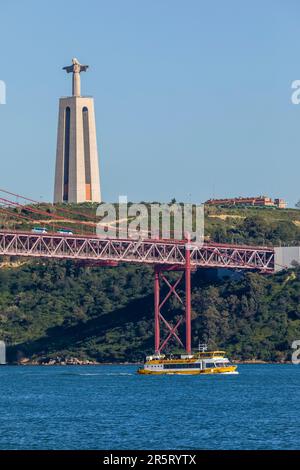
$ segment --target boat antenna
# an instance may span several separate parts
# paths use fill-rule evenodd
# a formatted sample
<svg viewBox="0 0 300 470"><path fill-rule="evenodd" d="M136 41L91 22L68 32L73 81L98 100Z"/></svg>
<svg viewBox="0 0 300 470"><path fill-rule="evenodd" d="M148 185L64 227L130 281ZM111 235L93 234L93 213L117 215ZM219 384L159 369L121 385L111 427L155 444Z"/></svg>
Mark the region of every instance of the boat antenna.
<svg viewBox="0 0 300 470"><path fill-rule="evenodd" d="M198 349L199 353L201 352L205 352L207 349L207 344L205 343L201 343L199 339Z"/></svg>

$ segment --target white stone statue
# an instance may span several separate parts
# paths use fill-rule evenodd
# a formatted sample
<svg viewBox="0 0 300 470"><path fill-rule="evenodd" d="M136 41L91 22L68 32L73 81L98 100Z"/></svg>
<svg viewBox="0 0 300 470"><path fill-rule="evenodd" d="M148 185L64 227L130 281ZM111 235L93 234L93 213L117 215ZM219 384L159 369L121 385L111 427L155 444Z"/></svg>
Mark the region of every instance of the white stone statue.
<svg viewBox="0 0 300 470"><path fill-rule="evenodd" d="M80 75L81 72L86 72L89 66L80 64L78 60L74 57L72 60L72 65L64 67L63 66L63 70L66 70L67 73L73 73L72 88L72 95L75 96L81 96L81 92Z"/></svg>

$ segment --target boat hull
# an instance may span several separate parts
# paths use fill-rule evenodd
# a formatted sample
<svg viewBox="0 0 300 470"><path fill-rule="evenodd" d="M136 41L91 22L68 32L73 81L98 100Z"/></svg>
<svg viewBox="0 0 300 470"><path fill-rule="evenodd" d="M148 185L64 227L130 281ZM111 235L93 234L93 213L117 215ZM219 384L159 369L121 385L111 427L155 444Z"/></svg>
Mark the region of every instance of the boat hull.
<svg viewBox="0 0 300 470"><path fill-rule="evenodd" d="M158 370L140 369L137 372L142 375L205 375L228 374L238 374L237 370L237 366L231 366L229 367L215 368L202 370L198 369L194 370L178 370L174 369L166 370Z"/></svg>

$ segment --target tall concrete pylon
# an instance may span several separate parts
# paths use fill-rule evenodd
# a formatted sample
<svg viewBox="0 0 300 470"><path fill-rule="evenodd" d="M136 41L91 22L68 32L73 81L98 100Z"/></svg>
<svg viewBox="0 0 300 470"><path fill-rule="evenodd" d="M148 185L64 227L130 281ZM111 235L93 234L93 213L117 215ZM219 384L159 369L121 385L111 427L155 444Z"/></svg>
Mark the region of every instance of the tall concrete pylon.
<svg viewBox="0 0 300 470"><path fill-rule="evenodd" d="M6 347L5 342L1 340L0 343L0 365L5 365L6 363Z"/></svg>
<svg viewBox="0 0 300 470"><path fill-rule="evenodd" d="M84 72L88 69L88 65L81 65L75 57L71 65L63 68L68 73L72 73L72 96L60 98L59 103L59 112L57 142L56 162L54 196L54 203L79 203L88 201L95 202L101 202L100 182L95 120L94 101L92 97L85 97L81 95L80 73Z"/></svg>

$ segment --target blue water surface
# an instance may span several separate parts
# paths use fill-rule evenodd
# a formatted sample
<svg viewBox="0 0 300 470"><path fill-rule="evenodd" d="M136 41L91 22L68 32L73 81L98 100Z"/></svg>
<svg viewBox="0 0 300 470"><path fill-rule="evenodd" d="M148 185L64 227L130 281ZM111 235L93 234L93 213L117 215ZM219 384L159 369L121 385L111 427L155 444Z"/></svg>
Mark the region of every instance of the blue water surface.
<svg viewBox="0 0 300 470"><path fill-rule="evenodd" d="M239 365L240 375L206 376L140 376L136 374L137 366L58 366L50 367L28 366L24 367L4 366L0 368L0 449L295 449L300 448L300 434L298 430L300 411L300 365Z"/></svg>

